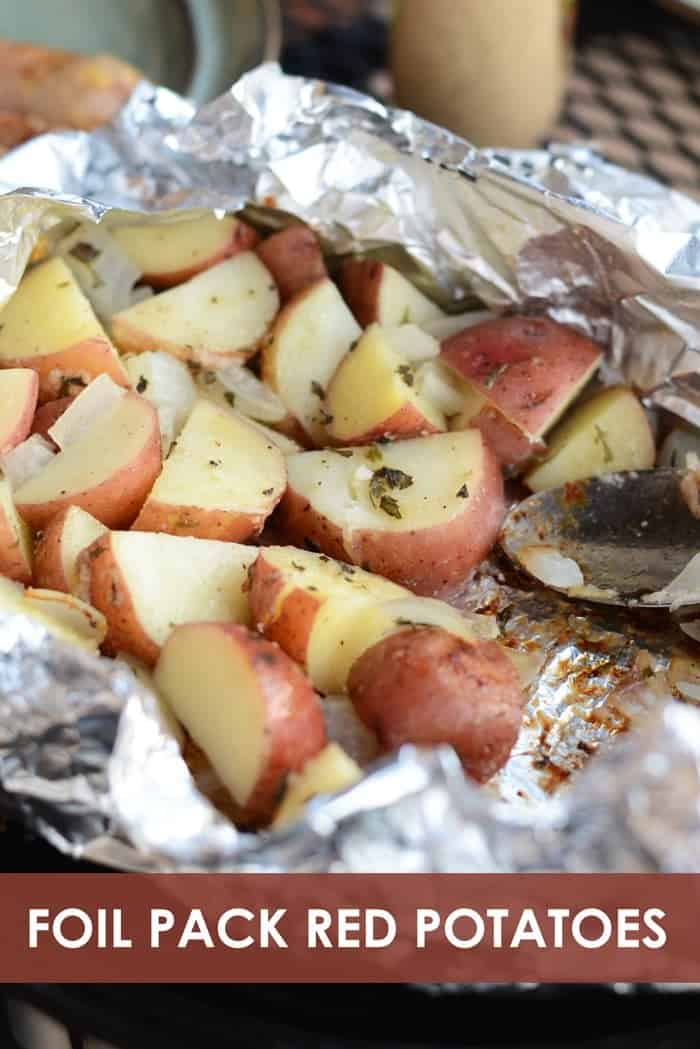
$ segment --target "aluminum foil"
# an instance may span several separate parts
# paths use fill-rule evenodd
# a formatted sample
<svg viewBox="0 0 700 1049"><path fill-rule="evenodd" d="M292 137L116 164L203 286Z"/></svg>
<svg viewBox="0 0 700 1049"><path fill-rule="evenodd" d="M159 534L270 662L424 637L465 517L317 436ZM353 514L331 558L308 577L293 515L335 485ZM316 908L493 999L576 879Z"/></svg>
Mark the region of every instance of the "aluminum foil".
<svg viewBox="0 0 700 1049"><path fill-rule="evenodd" d="M524 731L505 770L484 790L467 783L452 750L409 748L370 766L363 780L346 792L311 804L303 821L288 830L254 835L238 831L197 789L152 697L122 665L70 650L21 616L0 619L0 780L3 802L64 852L123 869L351 871L700 870L700 711L700 667L666 622L627 620L517 588L491 563L453 601L466 607L493 612L529 681ZM278 228L292 212L315 228L331 256L364 251L391 260L450 310L480 301L493 308L543 311L592 335L607 349L604 378L634 382L652 405L700 423L700 205L643 177L607 164L583 146L526 152L478 150L443 129L344 88L283 75L276 65L264 65L200 111L166 90L142 83L114 124L90 134L71 132L43 136L12 152L0 166L0 303L13 292L39 236L67 215L112 223L127 209L169 220L173 211L196 208L247 209L250 219L268 228Z"/></svg>

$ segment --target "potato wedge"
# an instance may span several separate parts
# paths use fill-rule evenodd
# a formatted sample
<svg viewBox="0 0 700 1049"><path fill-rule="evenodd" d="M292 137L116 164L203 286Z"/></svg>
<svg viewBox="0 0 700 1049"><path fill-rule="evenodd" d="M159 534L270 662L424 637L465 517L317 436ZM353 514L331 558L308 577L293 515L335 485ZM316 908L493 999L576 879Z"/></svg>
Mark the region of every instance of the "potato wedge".
<svg viewBox="0 0 700 1049"><path fill-rule="evenodd" d="M54 516L72 505L80 506L108 527L129 526L136 517L161 468L160 435L157 415L152 405L136 394L128 391L102 416L86 424L80 438L76 436L36 474L19 487L15 493L15 501L20 514L34 529L43 529ZM78 397L68 411L76 409Z"/></svg>
<svg viewBox="0 0 700 1049"><path fill-rule="evenodd" d="M58 448L49 436L49 431L74 400L76 395L50 400L36 409L31 428L31 435L37 435L48 441L53 447Z"/></svg>
<svg viewBox="0 0 700 1049"><path fill-rule="evenodd" d="M307 762L300 773L290 775L283 798L275 813L271 828L276 829L290 825L302 816L304 808L309 801L319 795L336 793L351 786L362 777L362 770L343 750L337 743L329 743L314 757Z"/></svg>
<svg viewBox="0 0 700 1049"><path fill-rule="evenodd" d="M367 650L353 666L348 683L350 696L359 715L378 736L386 750L393 751L405 743L424 744L451 744L455 749L467 774L478 782L489 780L505 763L518 736L524 701L515 669L498 645L489 641L470 642L439 629L429 627L393 634Z"/></svg>
<svg viewBox="0 0 700 1049"><path fill-rule="evenodd" d="M253 252L247 251L219 263L183 283L115 314L112 320L112 336L119 349L125 353L161 350L179 358L216 368L231 360L244 360L253 355L279 309L279 295L271 275Z"/></svg>
<svg viewBox="0 0 700 1049"><path fill-rule="evenodd" d="M340 361L354 341L362 334L332 280L324 279L310 286L289 300L278 316L262 351L262 376L287 407L290 414L289 435L307 443L322 445L326 442L326 425L329 420L323 404L327 385Z"/></svg>
<svg viewBox="0 0 700 1049"><path fill-rule="evenodd" d="M21 583L29 584L32 580L32 546L29 528L18 513L9 481L6 476L0 475L0 575Z"/></svg>
<svg viewBox="0 0 700 1049"><path fill-rule="evenodd" d="M161 647L176 625L197 621L248 622L247 572L257 553L256 549L217 541L142 532L111 532L95 540L80 556L80 568L88 574L90 602L105 615L108 623L108 641L112 650L129 652L150 667L156 662Z"/></svg>
<svg viewBox="0 0 700 1049"><path fill-rule="evenodd" d="M208 401L200 400L195 405L140 512L133 526L137 530L242 542L259 533L283 494L286 484L286 474L283 454L242 417L231 411L224 411Z"/></svg>
<svg viewBox="0 0 700 1049"><path fill-rule="evenodd" d="M341 603L362 601L368 603L410 596L408 591L385 579L323 555L291 547L269 546L261 549L251 569L249 598L253 625L269 639L276 642L294 659L302 665L306 665L309 640L314 628L314 621L325 602L334 597Z"/></svg>
<svg viewBox="0 0 700 1049"><path fill-rule="evenodd" d="M451 422L454 429L477 426L503 464L516 465L545 451L543 438L579 394L594 374L602 357L600 350L588 339L569 328L544 317L513 316L486 321L449 338L442 343L441 359L469 384L470 390L459 416Z"/></svg>
<svg viewBox="0 0 700 1049"><path fill-rule="evenodd" d="M352 350L343 357L328 386L324 407L332 420L328 423L328 434L332 441L341 445L358 445L370 443L381 437L410 437L446 431L445 415L421 391L416 381L418 368L402 350L402 336L411 331L411 325L390 329L374 324L366 330Z"/></svg>
<svg viewBox="0 0 700 1049"><path fill-rule="evenodd" d="M316 694L299 669L279 648L237 625L201 622L177 627L164 645L154 674L157 687L196 744L205 752L214 769L240 809L240 822L258 824L269 821L289 773L301 770L307 762L322 750L326 741L323 719Z"/></svg>
<svg viewBox="0 0 700 1049"><path fill-rule="evenodd" d="M524 477L524 483L534 492L599 475L627 470L648 469L654 465L656 454L655 440L648 420L642 406L631 389L624 387L607 387L576 408L551 435L547 457L531 469Z"/></svg>
<svg viewBox="0 0 700 1049"><path fill-rule="evenodd" d="M31 429L38 398L38 374L31 369L23 368L0 370L0 457L25 440Z"/></svg>
<svg viewBox="0 0 700 1049"><path fill-rule="evenodd" d="M318 240L310 228L302 224L294 223L285 229L266 238L257 248L257 253L276 281L282 303L286 302L295 295L316 282L327 277L326 267Z"/></svg>
<svg viewBox="0 0 700 1049"><path fill-rule="evenodd" d="M107 531L107 527L79 506L69 506L50 520L38 538L34 553L34 582L37 587L68 593L80 596L80 581L78 563L79 555L96 539Z"/></svg>
<svg viewBox="0 0 700 1049"><path fill-rule="evenodd" d="M107 373L118 385L129 386L128 378L117 354L70 270L61 258L53 258L36 266L25 274L14 294L2 309L2 321L0 325L0 367L29 368L38 374L40 403L79 392L87 383L100 374Z"/></svg>
<svg viewBox="0 0 700 1049"><path fill-rule="evenodd" d="M158 289L167 288L180 284L225 259L254 248L260 238L254 229L236 217L226 216L218 218L213 213L192 218L163 222L137 223L112 227L110 233L121 249L141 272L144 283Z"/></svg>
<svg viewBox="0 0 700 1049"><path fill-rule="evenodd" d="M366 260L350 258L343 263L340 275L340 285L343 295L359 324L364 328L373 323L389 326L395 326L410 323L420 326L424 323L437 320L445 315L438 307L395 269L385 263L371 259Z"/></svg>
<svg viewBox="0 0 700 1049"><path fill-rule="evenodd" d="M288 539L299 546L312 544L330 556L350 561L396 581L417 593L432 596L463 580L494 545L504 512L503 483L499 466L477 429L457 433L436 435L359 449L301 453L287 458L288 486L280 506L280 522Z"/></svg>

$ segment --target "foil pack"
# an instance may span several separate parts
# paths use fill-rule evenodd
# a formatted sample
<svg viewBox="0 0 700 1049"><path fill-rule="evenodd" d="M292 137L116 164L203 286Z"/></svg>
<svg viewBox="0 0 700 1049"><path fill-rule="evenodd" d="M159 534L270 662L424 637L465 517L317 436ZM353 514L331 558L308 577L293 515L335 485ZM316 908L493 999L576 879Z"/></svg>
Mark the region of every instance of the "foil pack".
<svg viewBox="0 0 700 1049"><path fill-rule="evenodd" d="M119 869L226 871L700 871L700 664L667 619L641 620L523 589L494 559L450 599L460 608L493 613L527 680L528 702L521 736L505 769L483 790L469 783L452 749L407 747L368 766L365 777L349 791L310 803L301 822L286 830L254 834L238 830L200 793L150 694L123 664L86 655L50 637L41 626L18 615L0 616L0 800L64 853ZM262 228L280 228L293 213L313 226L330 256L364 252L394 263L448 310L461 311L476 303L548 314L589 334L606 348L604 380L632 382L650 407L700 425L700 205L642 176L608 164L583 145L529 151L479 150L445 130L343 87L284 75L273 63L244 76L228 93L196 112L188 100L143 82L113 124L92 133L66 132L41 136L0 161L0 304L11 295L39 238L64 217L110 223L129 210L166 222L184 209L242 209Z"/></svg>

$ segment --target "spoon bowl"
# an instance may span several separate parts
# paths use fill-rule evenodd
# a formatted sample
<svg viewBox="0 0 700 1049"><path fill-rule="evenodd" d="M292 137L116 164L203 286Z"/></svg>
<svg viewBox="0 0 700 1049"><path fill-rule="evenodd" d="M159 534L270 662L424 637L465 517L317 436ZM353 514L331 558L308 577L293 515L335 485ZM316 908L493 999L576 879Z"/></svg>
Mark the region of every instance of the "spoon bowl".
<svg viewBox="0 0 700 1049"><path fill-rule="evenodd" d="M500 539L503 550L516 566L534 578L569 597L615 605L668 608L672 601L654 596L670 584L700 549L700 521L691 513L680 487L685 472L671 469L656 469L604 475L538 493L524 500L506 516Z"/></svg>

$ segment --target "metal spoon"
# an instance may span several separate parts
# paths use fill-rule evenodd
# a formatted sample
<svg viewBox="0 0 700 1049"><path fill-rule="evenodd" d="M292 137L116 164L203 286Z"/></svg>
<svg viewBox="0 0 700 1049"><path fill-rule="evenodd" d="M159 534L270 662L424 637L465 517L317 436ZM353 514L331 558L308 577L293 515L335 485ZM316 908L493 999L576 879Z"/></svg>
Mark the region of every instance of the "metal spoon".
<svg viewBox="0 0 700 1049"><path fill-rule="evenodd" d="M518 505L505 518L500 541L503 549L514 564L541 582L573 598L629 607L670 608L671 599L641 599L665 588L700 550L700 521L690 511L679 486L685 473L670 468L605 475L535 494ZM693 602L673 611L680 619L698 616L700 588Z"/></svg>

